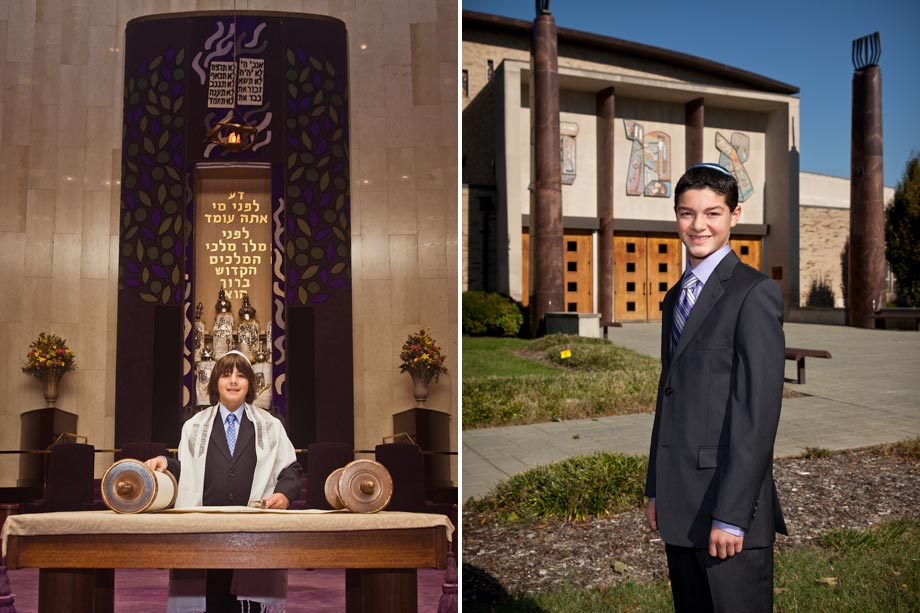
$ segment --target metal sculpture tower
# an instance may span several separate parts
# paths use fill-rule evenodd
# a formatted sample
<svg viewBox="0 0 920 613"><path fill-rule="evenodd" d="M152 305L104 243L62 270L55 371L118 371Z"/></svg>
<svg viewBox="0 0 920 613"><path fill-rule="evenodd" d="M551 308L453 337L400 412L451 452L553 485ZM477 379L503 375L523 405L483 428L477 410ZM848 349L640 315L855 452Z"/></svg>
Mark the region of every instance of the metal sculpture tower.
<svg viewBox="0 0 920 613"><path fill-rule="evenodd" d="M531 218L531 250L533 278L532 317L531 326L533 332L538 334L545 330L545 313L564 310L564 267L561 179L557 32L554 19L549 10L549 0L537 1L537 15L532 28L532 74L533 102L532 113L534 156L533 200Z"/></svg>
<svg viewBox="0 0 920 613"><path fill-rule="evenodd" d="M847 324L853 327L874 328L871 317L876 310L884 306L885 292L885 252L884 227L881 70L878 65L881 53L880 34L876 33L853 41L852 58L854 67L852 109L850 208L850 241L848 271Z"/></svg>

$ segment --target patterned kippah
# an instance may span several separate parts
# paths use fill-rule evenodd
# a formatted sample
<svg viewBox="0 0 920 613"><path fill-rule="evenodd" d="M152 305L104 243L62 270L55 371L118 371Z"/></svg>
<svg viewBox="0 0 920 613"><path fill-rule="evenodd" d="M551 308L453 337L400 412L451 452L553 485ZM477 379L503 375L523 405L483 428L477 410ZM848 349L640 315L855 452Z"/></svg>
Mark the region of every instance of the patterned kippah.
<svg viewBox="0 0 920 613"><path fill-rule="evenodd" d="M734 177L734 175L727 169L719 164L710 162L708 163L703 163L694 165L688 168L687 171L695 169L704 168L716 171L730 177Z"/></svg>

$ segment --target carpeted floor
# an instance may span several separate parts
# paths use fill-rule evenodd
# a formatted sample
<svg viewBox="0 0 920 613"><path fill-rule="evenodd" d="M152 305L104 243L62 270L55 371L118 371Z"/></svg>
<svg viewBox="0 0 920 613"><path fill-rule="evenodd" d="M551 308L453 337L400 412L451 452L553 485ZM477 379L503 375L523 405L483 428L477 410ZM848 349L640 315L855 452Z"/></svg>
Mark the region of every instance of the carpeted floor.
<svg viewBox="0 0 920 613"><path fill-rule="evenodd" d="M289 570L287 613L339 613L345 610L345 570ZM115 573L115 611L135 613L162 613L165 609L167 592L168 570L150 570L118 569ZM38 569L23 569L8 572L12 594L16 595L14 605L17 613L36 613L38 609ZM418 571L418 612L436 612L446 572L439 570L423 569Z"/></svg>

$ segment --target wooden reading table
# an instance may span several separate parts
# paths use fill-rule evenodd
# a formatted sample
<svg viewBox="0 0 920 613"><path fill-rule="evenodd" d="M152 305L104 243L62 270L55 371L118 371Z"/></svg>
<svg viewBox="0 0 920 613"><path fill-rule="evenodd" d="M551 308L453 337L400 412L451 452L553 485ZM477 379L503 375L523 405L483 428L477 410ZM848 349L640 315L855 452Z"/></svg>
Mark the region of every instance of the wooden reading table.
<svg viewBox="0 0 920 613"><path fill-rule="evenodd" d="M39 567L39 612L110 613L114 611L114 568L188 569L197 568L346 568L346 606L348 612L390 611L417 612L417 568L445 569L448 543L453 527L444 515L395 512L359 514L345 512L252 510L238 507L211 507L192 511L188 509L136 514L116 514L112 510L16 515L8 518L3 528L3 554L9 569ZM247 532L239 532L240 513L246 513Z"/></svg>

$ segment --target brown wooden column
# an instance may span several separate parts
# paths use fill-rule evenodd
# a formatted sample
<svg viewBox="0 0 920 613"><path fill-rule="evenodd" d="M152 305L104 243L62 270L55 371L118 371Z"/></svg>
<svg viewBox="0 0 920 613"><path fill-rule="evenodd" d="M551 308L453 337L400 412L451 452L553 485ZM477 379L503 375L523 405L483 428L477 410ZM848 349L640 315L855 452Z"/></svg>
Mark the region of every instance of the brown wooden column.
<svg viewBox="0 0 920 613"><path fill-rule="evenodd" d="M563 231L562 214L557 33L554 18L545 8L535 19L532 30L532 67L534 95L533 117L535 158L534 165L534 203L531 218L531 250L533 261L533 331L540 335L545 328L544 316L547 312L565 311L563 274Z"/></svg>
<svg viewBox="0 0 920 613"><path fill-rule="evenodd" d="M611 87L599 92L596 97L596 105L600 137L598 143L598 161L600 165L599 174L598 214L600 223L598 238L598 308L601 324L614 321L613 293L614 289L614 252L613 248L614 212L615 89Z"/></svg>
<svg viewBox="0 0 920 613"><path fill-rule="evenodd" d="M703 146L704 124L704 98L697 98L686 103L685 108L685 163L687 168L704 162Z"/></svg>
<svg viewBox="0 0 920 613"><path fill-rule="evenodd" d="M880 40L877 34L854 41L854 63L852 113L850 203L850 241L848 271L848 295L847 322L850 327L874 328L874 321L870 318L876 310L884 306L885 290L885 255L884 222L881 71L877 64L880 54Z"/></svg>

